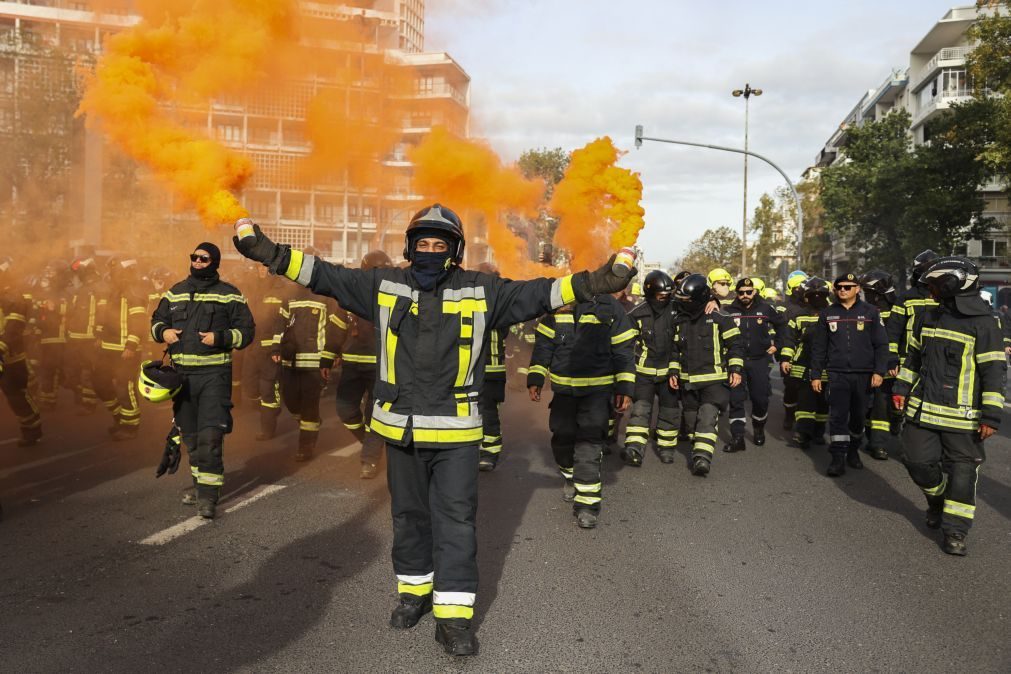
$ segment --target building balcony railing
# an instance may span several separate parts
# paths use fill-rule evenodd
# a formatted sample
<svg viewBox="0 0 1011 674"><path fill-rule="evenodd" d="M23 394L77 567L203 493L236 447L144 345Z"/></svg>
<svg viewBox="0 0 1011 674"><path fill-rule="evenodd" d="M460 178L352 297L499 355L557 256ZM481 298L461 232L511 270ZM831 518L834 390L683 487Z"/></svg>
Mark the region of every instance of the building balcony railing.
<svg viewBox="0 0 1011 674"><path fill-rule="evenodd" d="M942 49L930 59L924 67L919 70L911 81L913 92L917 91L926 80L942 67L948 67L964 65L967 55L972 51L973 47L969 46L962 46L960 47L951 47Z"/></svg>
<svg viewBox="0 0 1011 674"><path fill-rule="evenodd" d="M914 129L924 123L934 112L949 108L952 104L967 101L972 98L972 91L967 88L960 88L949 90L939 91L937 95L919 109L914 117L912 125Z"/></svg>
<svg viewBox="0 0 1011 674"><path fill-rule="evenodd" d="M993 256L980 256L972 257L968 258L975 263L979 268L981 272L992 270L1006 270L1011 269L1011 257L1003 256L999 257Z"/></svg>
<svg viewBox="0 0 1011 674"><path fill-rule="evenodd" d="M447 84L443 84L421 89L417 89L412 93L405 96L401 96L396 98L421 99L450 98L465 107L468 105L466 93L453 86Z"/></svg>

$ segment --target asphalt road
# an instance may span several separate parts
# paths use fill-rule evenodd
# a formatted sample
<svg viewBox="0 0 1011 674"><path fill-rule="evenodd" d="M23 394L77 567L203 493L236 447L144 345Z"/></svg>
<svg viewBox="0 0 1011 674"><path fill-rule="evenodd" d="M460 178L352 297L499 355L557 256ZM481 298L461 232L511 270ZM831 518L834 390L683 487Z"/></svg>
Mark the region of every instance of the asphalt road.
<svg viewBox="0 0 1011 674"><path fill-rule="evenodd" d="M390 530L385 480L359 481L356 448L333 416L333 399L327 397L319 455L309 464L294 464L295 425L287 418L280 439L266 443L253 442L256 414L241 410L226 444L226 501L216 522L201 525L178 499L188 473L153 479L169 418L167 408L145 407L142 441L108 442L105 416L78 418L67 405L46 418L46 441L33 449L16 448L14 422L6 408L0 415L0 494L6 514L0 532L0 669L12 672L247 672L400 672L949 671L1004 672L1011 670L1011 441L1007 429L987 443L989 458L979 481L979 505L968 558L943 555L937 534L922 525L922 497L899 462L865 460L866 469L834 480L823 475L829 458L823 447L805 453L784 443L779 400L774 401L768 445L732 455L718 453L708 478L692 477L683 462L663 466L651 453L641 469L622 467L616 455L606 457L601 525L594 531L578 530L551 463L544 402L537 406L513 391L504 410L505 458L496 472L482 475L479 524L481 583L477 608L481 654L454 660L435 643L431 616L406 633L386 627L396 595L389 558Z"/></svg>

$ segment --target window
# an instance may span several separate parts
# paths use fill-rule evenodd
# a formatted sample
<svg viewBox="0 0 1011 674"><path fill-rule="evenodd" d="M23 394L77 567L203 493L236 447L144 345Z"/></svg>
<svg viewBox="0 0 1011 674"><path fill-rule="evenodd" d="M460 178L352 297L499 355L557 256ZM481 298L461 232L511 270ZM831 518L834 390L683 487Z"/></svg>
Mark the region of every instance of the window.
<svg viewBox="0 0 1011 674"><path fill-rule="evenodd" d="M981 257L1007 257L1007 241L1002 241L982 239L982 247Z"/></svg>

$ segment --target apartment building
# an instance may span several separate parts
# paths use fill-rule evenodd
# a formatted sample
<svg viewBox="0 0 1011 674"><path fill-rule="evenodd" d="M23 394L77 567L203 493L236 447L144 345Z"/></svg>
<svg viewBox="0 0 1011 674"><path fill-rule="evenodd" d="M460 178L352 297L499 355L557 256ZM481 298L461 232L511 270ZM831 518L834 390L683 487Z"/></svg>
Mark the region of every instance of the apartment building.
<svg viewBox="0 0 1011 674"><path fill-rule="evenodd" d="M268 233L295 245L312 245L333 261L355 263L370 249L381 247L398 260L407 222L424 200L413 188L408 150L438 124L463 137L469 135L469 75L448 54L424 52L424 0L357 0L353 2L321 2L298 2L303 24L312 27L304 41L321 61L344 64L344 72L360 70L355 78L331 79L323 68L308 71L304 80L265 87L253 97L215 100L207 107L182 111L188 123L251 158L257 169L240 198ZM92 63L100 56L104 38L139 21L129 0L34 0L0 3L0 138L16 132L17 106L38 92L28 85L42 77L55 80L69 97L79 96L79 83L67 66ZM164 230L169 246L178 232L194 231L196 218L187 211L178 212L165 195L125 197L145 172L129 166L95 134L70 117L57 124L65 129L67 149L65 167L71 187L64 232L53 232L75 243L114 249L122 247L122 240L112 240L111 232L122 232L132 204L139 198L162 198L164 215ZM312 102L324 94L373 116L377 107L397 111L396 144L386 155L371 157L377 168L366 178L344 175L307 176L302 167L311 150L306 123ZM479 224L469 228L468 257L471 262L488 259L486 233ZM407 85L392 93L381 90L375 63L396 69ZM349 22L356 22L365 38L352 44L337 37ZM14 203L0 210L0 217L18 218Z"/></svg>
<svg viewBox="0 0 1011 674"><path fill-rule="evenodd" d="M878 120L893 109L905 109L912 117L910 133L915 144L928 142L926 123L955 103L970 99L971 91L967 83L966 58L972 49L966 33L983 11L972 5L951 8L911 50L908 65L893 69L876 88L868 90L847 114L815 158L814 163L805 175L809 177L838 160L840 151L847 143L849 130L869 121ZM1007 186L996 181L979 187L986 202L986 215L995 219L997 226L983 240L969 240L950 253L969 256L980 265L984 284L992 289L1008 286L1011 272L1011 257L1008 252L1011 211L1007 196ZM859 259L860 250L851 250L842 239L833 239L831 248L825 253L824 271L830 278L849 270L853 260Z"/></svg>

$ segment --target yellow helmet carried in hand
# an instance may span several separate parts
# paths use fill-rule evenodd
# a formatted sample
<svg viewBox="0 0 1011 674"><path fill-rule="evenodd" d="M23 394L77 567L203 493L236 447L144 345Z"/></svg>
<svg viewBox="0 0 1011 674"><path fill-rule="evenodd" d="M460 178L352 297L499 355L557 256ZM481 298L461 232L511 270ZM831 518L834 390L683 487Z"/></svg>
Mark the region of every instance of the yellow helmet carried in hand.
<svg viewBox="0 0 1011 674"><path fill-rule="evenodd" d="M733 277L726 269L720 268L714 268L707 274L707 280L710 286L717 282L725 282L728 284L733 284Z"/></svg>
<svg viewBox="0 0 1011 674"><path fill-rule="evenodd" d="M159 361L145 361L141 365L137 388L144 398L155 403L163 402L171 399L181 390L183 383L183 377L173 367L163 364Z"/></svg>

